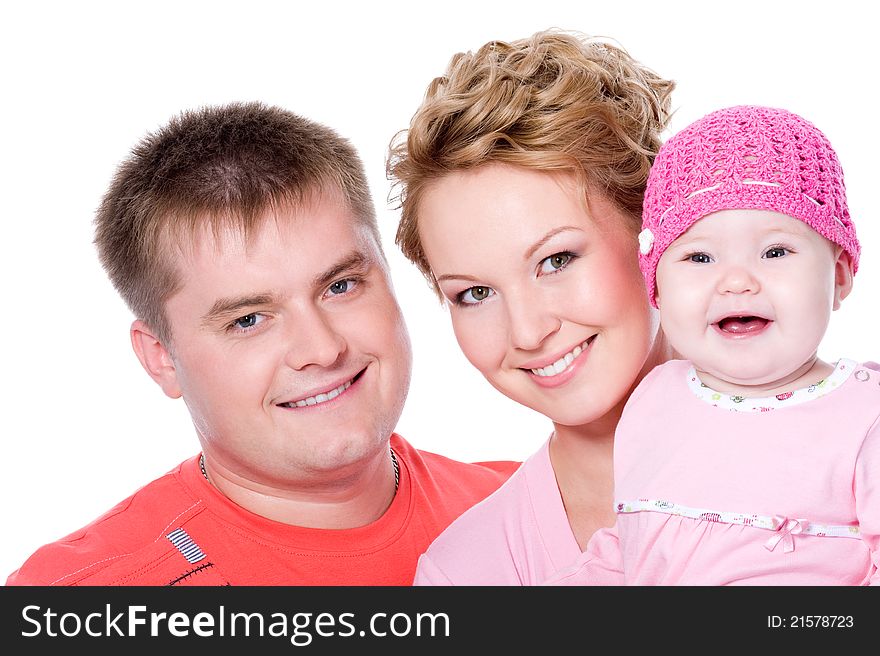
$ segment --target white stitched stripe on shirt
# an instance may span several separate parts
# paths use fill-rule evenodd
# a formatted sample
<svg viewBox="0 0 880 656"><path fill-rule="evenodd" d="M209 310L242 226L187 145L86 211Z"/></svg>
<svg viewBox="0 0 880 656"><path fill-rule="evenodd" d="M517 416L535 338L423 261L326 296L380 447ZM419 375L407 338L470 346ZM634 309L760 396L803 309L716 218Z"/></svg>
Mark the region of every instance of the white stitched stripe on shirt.
<svg viewBox="0 0 880 656"><path fill-rule="evenodd" d="M189 563L196 563L206 558L206 556L183 528L178 528L165 536L179 550Z"/></svg>

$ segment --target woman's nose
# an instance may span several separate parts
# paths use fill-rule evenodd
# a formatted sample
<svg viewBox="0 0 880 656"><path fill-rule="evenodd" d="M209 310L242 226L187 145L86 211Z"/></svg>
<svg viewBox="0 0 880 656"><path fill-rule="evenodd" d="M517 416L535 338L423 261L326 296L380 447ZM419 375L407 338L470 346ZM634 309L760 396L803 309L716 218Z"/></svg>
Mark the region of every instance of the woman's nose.
<svg viewBox="0 0 880 656"><path fill-rule="evenodd" d="M518 298L508 299L508 306L509 332L511 344L515 348L523 350L536 350L546 338L558 331L561 325L561 321L555 313L543 308L541 304L533 299Z"/></svg>

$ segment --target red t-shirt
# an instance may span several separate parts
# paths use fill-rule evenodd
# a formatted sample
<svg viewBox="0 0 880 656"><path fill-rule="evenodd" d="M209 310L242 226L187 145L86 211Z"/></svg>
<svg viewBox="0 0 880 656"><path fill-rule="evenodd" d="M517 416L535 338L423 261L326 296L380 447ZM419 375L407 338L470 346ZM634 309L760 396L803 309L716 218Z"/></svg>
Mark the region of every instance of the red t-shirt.
<svg viewBox="0 0 880 656"><path fill-rule="evenodd" d="M202 477L197 456L185 461L169 473L147 485L84 528L56 542L40 547L6 582L11 585L411 585L418 558L438 534L456 517L499 487L519 465L515 462L464 463L415 449L395 433L390 441L400 464L399 490L383 517L368 525L351 529L313 529L288 525L253 514L228 500Z"/></svg>

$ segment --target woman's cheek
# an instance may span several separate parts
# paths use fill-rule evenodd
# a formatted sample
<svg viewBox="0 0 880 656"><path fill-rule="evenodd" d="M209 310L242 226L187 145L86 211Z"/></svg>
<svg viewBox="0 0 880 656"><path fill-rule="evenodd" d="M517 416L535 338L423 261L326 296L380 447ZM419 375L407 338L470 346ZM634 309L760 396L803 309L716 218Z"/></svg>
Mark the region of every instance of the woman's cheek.
<svg viewBox="0 0 880 656"><path fill-rule="evenodd" d="M504 342L498 326L487 315L483 308L466 308L464 309L453 309L452 323L455 336L461 350L468 361L481 372L485 372L496 358L496 353L503 348Z"/></svg>

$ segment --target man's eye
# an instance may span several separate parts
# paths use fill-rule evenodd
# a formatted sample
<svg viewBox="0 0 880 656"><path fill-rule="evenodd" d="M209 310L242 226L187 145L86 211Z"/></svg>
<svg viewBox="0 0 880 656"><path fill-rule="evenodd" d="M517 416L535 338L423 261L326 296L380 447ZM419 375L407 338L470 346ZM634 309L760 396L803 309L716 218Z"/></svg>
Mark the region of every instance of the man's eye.
<svg viewBox="0 0 880 656"><path fill-rule="evenodd" d="M327 289L327 293L330 295L342 295L351 292L357 285L357 279L344 279L332 283Z"/></svg>
<svg viewBox="0 0 880 656"><path fill-rule="evenodd" d="M231 325L233 329L239 330L241 331L250 329L257 325L262 319L261 315L254 313L249 314L234 320Z"/></svg>

